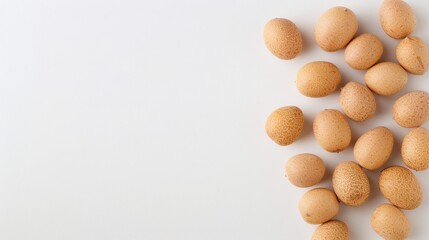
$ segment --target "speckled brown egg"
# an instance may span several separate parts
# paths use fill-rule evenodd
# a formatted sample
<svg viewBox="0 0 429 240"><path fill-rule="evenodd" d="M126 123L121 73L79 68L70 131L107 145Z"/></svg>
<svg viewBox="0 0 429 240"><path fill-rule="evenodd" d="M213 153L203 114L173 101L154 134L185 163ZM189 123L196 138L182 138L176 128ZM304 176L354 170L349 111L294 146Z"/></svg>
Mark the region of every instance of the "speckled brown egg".
<svg viewBox="0 0 429 240"><path fill-rule="evenodd" d="M429 66L429 49L425 42L418 37L411 36L404 39L397 45L396 50L396 57L398 61L404 69L413 74L419 75L423 75L427 70Z"/></svg>
<svg viewBox="0 0 429 240"><path fill-rule="evenodd" d="M333 64L329 62L317 61L305 64L298 72L296 82L297 87L300 93L308 97L323 97L328 95L334 92L337 88L341 81L341 75L339 69Z"/></svg>
<svg viewBox="0 0 429 240"><path fill-rule="evenodd" d="M359 165L351 161L346 161L338 164L335 168L332 179L334 191L340 200L345 204L351 206L357 206L361 205L368 200L370 193L370 185L369 180L366 174Z"/></svg>
<svg viewBox="0 0 429 240"><path fill-rule="evenodd" d="M299 202L299 210L302 217L307 223L314 224L320 224L325 222L333 218L339 211L339 203L335 193L328 189L324 188L317 188L309 191L304 194L301 198Z"/></svg>
<svg viewBox="0 0 429 240"><path fill-rule="evenodd" d="M294 156L287 161L285 169L286 175L290 182L294 185L298 187L309 187L319 183L322 179L325 173L325 164L321 158L313 154L308 153L299 154Z"/></svg>
<svg viewBox="0 0 429 240"><path fill-rule="evenodd" d="M370 68L372 66L379 60L383 53L383 45L379 38L373 34L367 33L360 35L352 40L347 46L345 50L344 57L347 64L351 67L358 70L362 70Z"/></svg>
<svg viewBox="0 0 429 240"><path fill-rule="evenodd" d="M407 133L404 138L402 143L401 152L402 158L405 164L410 168L419 171L425 170L429 168L429 132L427 129L419 127L421 128L416 128Z"/></svg>
<svg viewBox="0 0 429 240"><path fill-rule="evenodd" d="M416 16L413 11L411 7L405 1L399 0L384 0L380 8L380 21L383 29L386 34L393 38L397 39L401 39L407 36L413 32L416 26L417 21Z"/></svg>
<svg viewBox="0 0 429 240"><path fill-rule="evenodd" d="M421 204L423 197L423 193L419 182L415 175L411 171L404 167L398 166L393 166L385 169L381 172L379 179L379 186L380 190L384 197L397 207L409 210L417 208Z"/></svg>
<svg viewBox="0 0 429 240"><path fill-rule="evenodd" d="M302 131L304 124L304 116L302 111L298 107L292 106L287 106L278 109L271 113L266 122L265 128L267 134L273 141L282 146L288 145L294 142L298 138Z"/></svg>
<svg viewBox="0 0 429 240"><path fill-rule="evenodd" d="M388 161L390 156L393 149L394 141L393 135L389 129L385 127L376 127L363 134L356 142L354 148L354 156L357 162L363 167L369 170L375 170L381 167Z"/></svg>
<svg viewBox="0 0 429 240"><path fill-rule="evenodd" d="M331 109L327 109L318 113L313 123L313 131L316 139L320 146L327 151L332 152L339 152L345 149L350 145L351 137L351 130L349 125L345 117L342 113L337 110Z"/></svg>
<svg viewBox="0 0 429 240"><path fill-rule="evenodd" d="M376 110L376 103L375 98L372 92L365 86L359 83L355 82L348 82L341 90L339 100L341 107L346 115L352 120L360 122L364 121L373 116Z"/></svg>
<svg viewBox="0 0 429 240"><path fill-rule="evenodd" d="M423 91L417 90L405 94L395 101L393 108L393 118L400 126L408 128L413 128L418 127L426 123L429 119L429 93Z"/></svg>
<svg viewBox="0 0 429 240"><path fill-rule="evenodd" d="M295 58L301 52L303 45L302 37L300 31L295 24L291 21L287 19L277 18L271 20L265 25L264 32L264 39L266 46L272 54L281 59L287 60Z"/></svg>
<svg viewBox="0 0 429 240"><path fill-rule="evenodd" d="M391 62L383 62L375 65L368 70L365 75L365 82L368 88L372 90L375 93L382 96L390 96L395 94L407 85L408 77L407 73L399 64Z"/></svg>
<svg viewBox="0 0 429 240"><path fill-rule="evenodd" d="M338 6L328 9L319 19L316 25L315 30L315 39L320 48L326 51L331 52L336 51L345 47L355 35L358 29L358 20L354 12L347 8Z"/></svg>
<svg viewBox="0 0 429 240"><path fill-rule="evenodd" d="M349 231L347 226L344 222L337 220L331 220L322 224L318 227L317 228L312 235L311 240L349 240Z"/></svg>
<svg viewBox="0 0 429 240"><path fill-rule="evenodd" d="M380 204L375 210L372 215L371 220L371 225L375 232L383 238L387 240L402 240L406 239L410 233L411 229L410 223L407 217L401 210L390 204Z"/></svg>

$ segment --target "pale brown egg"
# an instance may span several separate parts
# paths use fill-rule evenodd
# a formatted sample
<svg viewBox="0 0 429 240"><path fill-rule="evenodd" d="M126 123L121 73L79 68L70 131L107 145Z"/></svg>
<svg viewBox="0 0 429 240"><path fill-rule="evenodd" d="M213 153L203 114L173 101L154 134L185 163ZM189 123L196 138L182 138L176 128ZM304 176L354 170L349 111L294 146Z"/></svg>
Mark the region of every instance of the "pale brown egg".
<svg viewBox="0 0 429 240"><path fill-rule="evenodd" d="M321 158L313 154L308 153L299 154L294 156L287 161L285 169L286 175L290 182L294 185L298 187L309 187L319 183L322 179L325 173L325 164Z"/></svg>
<svg viewBox="0 0 429 240"><path fill-rule="evenodd" d="M302 111L298 107L292 106L287 106L278 109L271 113L266 122L265 128L267 134L273 141L282 146L290 145L292 143L299 137L302 131L304 124L304 116Z"/></svg>
<svg viewBox="0 0 429 240"><path fill-rule="evenodd" d="M324 188L317 188L307 191L301 198L299 202L299 210L302 217L307 223L314 224L320 224L325 222L333 218L339 211L339 203L335 193L328 189Z"/></svg>
<svg viewBox="0 0 429 240"><path fill-rule="evenodd" d="M391 62L383 62L375 65L368 70L365 75L365 82L368 88L372 90L375 93L382 96L390 96L395 94L407 85L408 77L407 73L399 64Z"/></svg>
<svg viewBox="0 0 429 240"><path fill-rule="evenodd" d="M418 37L411 36L404 39L397 45L396 50L396 57L398 61L404 69L413 74L419 75L423 75L428 69L429 65L429 49L425 42Z"/></svg>
<svg viewBox="0 0 429 240"><path fill-rule="evenodd" d="M264 32L264 38L265 44L268 49L272 54L281 59L285 60L289 60L294 58L299 55L302 50L303 46L302 36L300 31L295 24L291 21L287 19L276 18L271 20L265 25Z"/></svg>
<svg viewBox="0 0 429 240"><path fill-rule="evenodd" d="M394 206L390 204L380 204L375 210L372 215L371 220L371 225L375 232L383 238L389 240L403 240L407 238L410 233L411 229L410 223L407 217L401 210Z"/></svg>
<svg viewBox="0 0 429 240"><path fill-rule="evenodd" d="M402 143L401 152L402 158L404 162L409 168L419 171L425 170L429 168L429 132L427 129L419 127L421 128L416 128L407 133L404 138Z"/></svg>
<svg viewBox="0 0 429 240"><path fill-rule="evenodd" d="M312 235L311 240L349 240L349 231L347 226L344 222L337 220L331 220L322 224L318 227L317 228Z"/></svg>
<svg viewBox="0 0 429 240"><path fill-rule="evenodd" d="M401 126L407 128L413 128L418 127L426 123L429 119L429 93L423 91L417 90L405 94L395 101L393 108L393 117L396 122Z"/></svg>
<svg viewBox="0 0 429 240"><path fill-rule="evenodd" d="M400 39L404 38L413 32L416 26L417 21L416 16L413 11L409 4L404 1L400 0L384 0L380 8L380 19L381 25L385 33L391 37L396 39Z"/></svg>
<svg viewBox="0 0 429 240"><path fill-rule="evenodd" d="M332 109L327 109L318 113L313 123L313 131L316 139L320 146L327 151L332 152L339 152L345 149L350 145L351 137L351 130L349 125L344 115L340 112L336 110Z"/></svg>
<svg viewBox="0 0 429 240"><path fill-rule="evenodd" d="M316 25L315 30L315 39L320 48L326 51L331 52L336 51L345 47L355 35L358 29L358 20L356 16L353 11L345 7L338 6L328 9L319 19Z"/></svg>
<svg viewBox="0 0 429 240"><path fill-rule="evenodd" d="M381 57L383 53L383 45L379 38L375 34L366 33L358 36L351 41L347 46L345 50L344 57L347 64L351 67L358 70L362 70L367 69L374 65Z"/></svg>
<svg viewBox="0 0 429 240"><path fill-rule="evenodd" d="M364 121L373 116L376 110L376 103L375 98L372 92L365 86L359 83L355 82L348 82L341 90L339 100L341 107L346 115L352 120L360 122Z"/></svg>

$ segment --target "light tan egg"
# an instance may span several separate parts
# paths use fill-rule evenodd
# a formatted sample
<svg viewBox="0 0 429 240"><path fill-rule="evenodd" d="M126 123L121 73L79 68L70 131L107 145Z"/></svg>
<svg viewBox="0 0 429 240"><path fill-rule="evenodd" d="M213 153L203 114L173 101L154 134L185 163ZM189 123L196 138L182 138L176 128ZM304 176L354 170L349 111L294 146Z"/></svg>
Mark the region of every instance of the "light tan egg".
<svg viewBox="0 0 429 240"><path fill-rule="evenodd" d="M308 153L299 154L294 156L287 161L285 169L286 175L290 182L294 185L298 187L309 187L319 183L322 179L325 173L325 164L321 158L313 154Z"/></svg>
<svg viewBox="0 0 429 240"><path fill-rule="evenodd" d="M278 109L271 113L266 122L265 128L267 134L273 141L282 146L290 145L292 143L297 140L301 133L304 125L304 116L302 111L298 107L292 106L287 106Z"/></svg>
<svg viewBox="0 0 429 240"><path fill-rule="evenodd" d="M361 205L368 200L370 193L370 185L369 180L366 174L359 165L351 161L346 161L338 164L335 168L332 179L334 191L339 199L345 204L351 206L357 206Z"/></svg>
<svg viewBox="0 0 429 240"><path fill-rule="evenodd" d="M399 64L391 62L383 62L375 65L368 70L365 75L365 82L368 88L372 90L375 93L382 96L390 96L395 94L407 85L408 77L407 73Z"/></svg>
<svg viewBox="0 0 429 240"><path fill-rule="evenodd" d="M353 11L345 7L338 6L328 9L319 19L316 25L315 30L315 39L320 48L326 51L331 52L336 51L345 47L355 35L358 29L358 20L356 16Z"/></svg>
<svg viewBox="0 0 429 240"><path fill-rule="evenodd" d="M429 49L425 42L418 37L411 36L404 39L397 45L396 50L396 57L398 61L404 69L413 74L419 75L423 75L428 69L429 65Z"/></svg>
<svg viewBox="0 0 429 240"><path fill-rule="evenodd" d="M393 108L393 117L396 122L401 126L407 128L413 128L418 127L426 123L429 119L429 93L423 91L417 90L405 94L395 101Z"/></svg>
<svg viewBox="0 0 429 240"><path fill-rule="evenodd" d="M422 189L418 180L414 174L411 171L404 167L398 166L394 166L384 169L381 173L379 179L379 186L380 190L384 197L397 207L409 210L417 208L421 203L423 198L423 194Z"/></svg>
<svg viewBox="0 0 429 240"><path fill-rule="evenodd" d="M390 204L380 204L375 210L372 215L371 220L371 225L374 230L378 235L387 240L406 240L411 230L411 226L409 221L407 217L401 210Z"/></svg>
<svg viewBox="0 0 429 240"><path fill-rule="evenodd" d="M317 228L312 235L311 240L349 240L349 231L347 226L344 222L337 220L331 220L322 224L318 227Z"/></svg>
<svg viewBox="0 0 429 240"><path fill-rule="evenodd" d="M317 61L305 64L298 72L296 82L297 87L300 93L308 97L323 97L329 95L334 92L337 88L341 81L341 75L339 69L333 64L329 62Z"/></svg>
<svg viewBox="0 0 429 240"><path fill-rule="evenodd" d="M348 82L341 90L339 101L342 109L347 116L352 120L360 122L364 121L373 116L376 110L376 103L375 98L372 92L365 86L359 83L355 82Z"/></svg>
<svg viewBox="0 0 429 240"><path fill-rule="evenodd" d="M320 146L327 151L332 152L339 152L345 149L350 145L351 137L351 130L349 125L344 115L340 112L336 110L332 109L327 109L318 113L313 123L313 131L316 139Z"/></svg>
<svg viewBox="0 0 429 240"><path fill-rule="evenodd" d="M307 223L314 224L320 224L325 222L333 218L339 211L339 203L335 193L328 189L324 188L317 188L307 191L301 198L299 202L299 210L302 217Z"/></svg>
<svg viewBox="0 0 429 240"><path fill-rule="evenodd" d="M399 0L384 0L381 6L379 11L380 15L380 21L383 29L385 33L391 37L396 39L400 39L404 38L413 32L416 26L417 21L416 16L413 11L411 7L405 1Z"/></svg>
<svg viewBox="0 0 429 240"><path fill-rule="evenodd" d="M383 53L383 45L379 38L375 34L366 33L360 35L352 40L347 46L345 50L344 57L347 64L351 67L358 70L362 70L370 68L372 66L379 60Z"/></svg>
<svg viewBox="0 0 429 240"><path fill-rule="evenodd" d="M272 54L281 59L287 60L295 58L301 52L303 47L303 43L301 33L295 24L291 21L287 19L276 18L271 20L265 25L264 32L264 38L265 44L268 49Z"/></svg>
<svg viewBox="0 0 429 240"><path fill-rule="evenodd" d="M393 149L394 141L394 136L388 128L384 127L377 127L365 133L356 141L354 148L354 156L357 162L363 167L369 170L375 170L381 167L388 161L390 156Z"/></svg>
<svg viewBox="0 0 429 240"><path fill-rule="evenodd" d="M407 133L404 138L402 143L401 152L402 158L404 162L409 168L419 171L425 170L429 168L429 132L427 129L419 127L421 128L416 128Z"/></svg>

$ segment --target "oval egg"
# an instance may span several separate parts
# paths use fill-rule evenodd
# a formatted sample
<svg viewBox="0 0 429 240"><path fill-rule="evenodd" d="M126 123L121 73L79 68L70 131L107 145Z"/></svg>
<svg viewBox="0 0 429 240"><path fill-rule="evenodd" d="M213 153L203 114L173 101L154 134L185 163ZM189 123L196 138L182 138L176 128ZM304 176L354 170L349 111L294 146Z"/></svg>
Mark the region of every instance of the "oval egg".
<svg viewBox="0 0 429 240"><path fill-rule="evenodd" d="M342 113L336 110L332 109L327 109L318 113L313 123L313 131L316 139L320 146L326 150L330 152L339 152L345 149L349 146L351 139L351 130L349 125L346 119Z"/></svg>
<svg viewBox="0 0 429 240"><path fill-rule="evenodd" d="M344 57L347 64L351 67L358 70L362 70L367 69L374 65L381 57L383 53L383 45L377 36L369 33L365 33L360 35L352 40L347 46L345 50Z"/></svg>
<svg viewBox="0 0 429 240"><path fill-rule="evenodd" d="M345 47L355 35L358 29L358 20L354 12L349 9L345 7L334 7L327 10L319 19L316 25L314 34L316 42L323 50L330 52L336 51Z"/></svg>
<svg viewBox="0 0 429 240"><path fill-rule="evenodd" d="M417 90L405 94L395 101L393 108L393 117L396 122L401 126L407 128L413 128L418 127L426 123L429 119L429 93L422 91Z"/></svg>
<svg viewBox="0 0 429 240"><path fill-rule="evenodd" d="M290 182L294 185L298 187L309 187L319 183L322 179L325 173L325 165L322 159L316 155L307 153L302 153L304 154L299 154L294 156L287 161L285 169L286 175Z"/></svg>
<svg viewBox="0 0 429 240"><path fill-rule="evenodd" d="M265 128L267 134L273 141L282 146L289 145L297 140L302 131L304 124L304 116L302 111L298 107L292 106L287 106L278 109L271 113L266 122Z"/></svg>
<svg viewBox="0 0 429 240"><path fill-rule="evenodd" d="M413 74L419 75L423 75L427 70L429 66L429 49L425 42L423 42L419 37L411 36L413 37L408 37L404 39L397 45L396 50L396 57L398 61L404 69Z"/></svg>
<svg viewBox="0 0 429 240"><path fill-rule="evenodd" d="M317 228L312 235L311 240L349 240L349 231L347 226L344 222L337 220L331 220L322 224L318 227Z"/></svg>
<svg viewBox="0 0 429 240"><path fill-rule="evenodd" d="M364 121L373 116L376 110L376 103L375 98L372 92L365 86L359 83L355 82L348 82L341 90L340 96L339 98L340 104L345 114L352 120L360 122Z"/></svg>
<svg viewBox="0 0 429 240"><path fill-rule="evenodd" d="M325 222L329 220L335 216L339 211L339 203L335 193L328 189L324 188L317 188L309 191L304 194L301 198L299 202L299 210L302 217L307 223L314 224L320 224Z"/></svg>
<svg viewBox="0 0 429 240"><path fill-rule="evenodd" d="M391 62L383 62L375 65L368 70L365 75L365 82L368 88L372 90L375 93L382 96L390 96L395 94L405 87L408 80L408 77L407 73L399 64Z"/></svg>
<svg viewBox="0 0 429 240"><path fill-rule="evenodd" d="M339 69L333 64L329 62L317 61L305 64L298 72L296 82L297 87L300 93L308 97L323 97L328 95L334 92L337 88L341 81L341 75Z"/></svg>
<svg viewBox="0 0 429 240"><path fill-rule="evenodd" d="M366 174L359 165L351 161L339 163L335 168L332 179L334 191L340 200L345 204L351 206L357 206L361 205L368 200L370 193L370 185L369 180Z"/></svg>
<svg viewBox="0 0 429 240"><path fill-rule="evenodd" d="M382 195L394 205L400 208L409 210L417 208L421 204L423 196L423 192L419 182L415 175L409 170L407 168L399 166L393 166L385 169L381 172L379 179L379 187Z"/></svg>
<svg viewBox="0 0 429 240"><path fill-rule="evenodd" d="M421 128L416 128L407 133L404 138L402 143L401 152L402 158L405 164L410 168L414 170L419 171L425 170L429 168L429 132L427 129L419 127Z"/></svg>
<svg viewBox="0 0 429 240"><path fill-rule="evenodd" d="M388 204L381 204L376 208L371 217L371 226L378 235L385 239L399 239L397 240L407 239L411 229L410 223L406 215L399 209L392 205Z"/></svg>
<svg viewBox="0 0 429 240"><path fill-rule="evenodd" d="M411 7L405 1L399 0L384 0L380 8L380 19L381 25L385 33L391 37L396 39L400 39L404 38L413 32L416 26L417 21L416 16L413 11Z"/></svg>
<svg viewBox="0 0 429 240"><path fill-rule="evenodd" d="M264 32L264 40L266 46L272 54L281 59L285 60L289 60L295 58L302 51L303 43L301 33L295 24L291 21L287 19L277 18L271 20L265 25Z"/></svg>
<svg viewBox="0 0 429 240"><path fill-rule="evenodd" d="M383 165L388 161L393 149L394 143L394 137L390 130L385 127L377 127L363 134L356 142L354 148L354 156L357 162L363 167L369 170L375 170L379 168Z"/></svg>

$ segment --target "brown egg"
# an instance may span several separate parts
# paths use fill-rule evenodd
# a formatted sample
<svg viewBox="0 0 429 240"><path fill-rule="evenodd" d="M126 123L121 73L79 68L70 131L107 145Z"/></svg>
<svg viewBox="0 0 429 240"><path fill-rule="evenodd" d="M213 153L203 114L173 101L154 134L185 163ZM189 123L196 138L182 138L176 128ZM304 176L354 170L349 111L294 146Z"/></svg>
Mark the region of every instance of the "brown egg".
<svg viewBox="0 0 429 240"><path fill-rule="evenodd" d="M317 61L308 63L301 68L298 72L296 82L299 92L306 96L311 97L323 97L328 95L334 92L337 88L341 81L341 75L339 69L333 64L329 62Z"/></svg>
<svg viewBox="0 0 429 240"><path fill-rule="evenodd" d="M407 238L411 230L410 222L405 214L399 209L392 205L388 204L380 204L375 210L372 215L371 220L371 225L375 232L383 238L385 239L398 240L402 240Z"/></svg>
<svg viewBox="0 0 429 240"><path fill-rule="evenodd" d="M325 222L329 220L335 216L339 211L339 203L335 193L328 189L324 188L317 188L309 191L305 193L302 197L299 202L299 210L302 217L307 223L314 224L320 224Z"/></svg>
<svg viewBox="0 0 429 240"><path fill-rule="evenodd" d="M313 123L313 129L315 137L321 147L330 152L339 152L345 149L349 146L351 139L351 130L349 125L346 119L342 113L336 110L331 109L327 109L318 113Z"/></svg>
<svg viewBox="0 0 429 240"><path fill-rule="evenodd" d="M375 93L382 96L390 96L395 94L401 90L406 84L408 80L407 73L399 64L391 62L383 62L375 65L368 70L365 75L365 82L368 88L372 90Z"/></svg>
<svg viewBox="0 0 429 240"><path fill-rule="evenodd" d="M382 27L385 33L391 37L397 39L401 39L407 36L413 32L416 26L416 16L413 11L411 7L404 1L400 0L384 0L380 8L380 19Z"/></svg>
<svg viewBox="0 0 429 240"><path fill-rule="evenodd" d="M376 103L375 98L372 92L365 86L359 83L355 82L348 82L341 90L340 96L339 98L340 104L345 114L352 120L360 122L364 121L373 116L376 110Z"/></svg>
<svg viewBox="0 0 429 240"><path fill-rule="evenodd" d="M287 19L276 18L271 20L265 25L264 32L264 39L266 46L272 54L281 59L287 60L295 58L302 51L303 43L300 30L297 27L293 22Z"/></svg>
<svg viewBox="0 0 429 240"><path fill-rule="evenodd" d="M302 131L304 124L304 116L302 111L298 107L292 106L287 106L278 109L273 112L268 118L265 126L267 135L275 142L280 145L285 146L290 144L294 142L298 138Z"/></svg>
<svg viewBox="0 0 429 240"><path fill-rule="evenodd" d="M338 164L335 168L332 179L334 191L340 200L347 205L352 206L357 206L361 205L368 200L370 193L370 185L369 180L366 174L359 165L351 161L346 161Z"/></svg>
<svg viewBox="0 0 429 240"><path fill-rule="evenodd" d="M425 170L429 168L429 132L427 129L419 127L421 128L416 128L407 133L404 138L402 143L401 152L402 158L405 164L410 168L418 171Z"/></svg>
<svg viewBox="0 0 429 240"><path fill-rule="evenodd" d="M352 40L347 46L345 50L344 57L347 64L351 67L355 69L362 70L367 69L374 65L378 61L382 55L383 51L383 45L377 36L369 33L365 33L360 35Z"/></svg>
<svg viewBox="0 0 429 240"><path fill-rule="evenodd" d="M375 170L381 167L388 161L390 156L393 149L394 141L393 135L389 129L385 127L377 127L363 134L356 142L354 148L354 156L357 162L363 167L369 170Z"/></svg>
<svg viewBox="0 0 429 240"><path fill-rule="evenodd" d="M299 154L291 158L287 161L285 169L286 175L292 184L298 187L309 187L319 183L322 179L325 173L325 164L321 158L313 154L307 153Z"/></svg>
<svg viewBox="0 0 429 240"><path fill-rule="evenodd" d="M347 226L344 222L337 220L331 220L322 224L316 229L312 235L311 240L349 240L349 231Z"/></svg>
<svg viewBox="0 0 429 240"><path fill-rule="evenodd" d="M422 91L417 90L408 93L402 96L395 101L393 108L393 117L396 122L401 126L407 128L413 128L418 127L426 123L429 119L429 93Z"/></svg>
<svg viewBox="0 0 429 240"><path fill-rule="evenodd" d="M419 75L423 75L427 70L429 66L429 49L427 45L419 37L411 36L404 39L397 45L396 50L396 57L399 62L404 69L413 74Z"/></svg>
<svg viewBox="0 0 429 240"><path fill-rule="evenodd" d="M316 25L315 32L315 39L320 48L326 51L331 52L336 51L345 47L355 35L358 29L358 20L355 14L349 9L345 7L334 7L327 10L319 19Z"/></svg>
<svg viewBox="0 0 429 240"><path fill-rule="evenodd" d="M409 210L417 208L422 203L423 193L419 182L415 175L409 170L407 168L399 166L393 166L383 170L380 175L379 180L379 184L380 190L384 197L397 207Z"/></svg>

